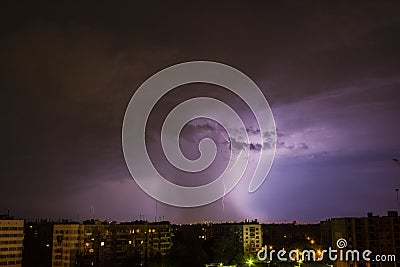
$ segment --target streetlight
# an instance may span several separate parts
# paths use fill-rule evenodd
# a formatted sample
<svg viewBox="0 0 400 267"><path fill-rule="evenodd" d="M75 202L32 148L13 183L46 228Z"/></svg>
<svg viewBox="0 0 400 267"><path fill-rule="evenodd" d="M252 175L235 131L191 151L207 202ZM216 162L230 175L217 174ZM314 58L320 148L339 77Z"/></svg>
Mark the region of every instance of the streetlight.
<svg viewBox="0 0 400 267"><path fill-rule="evenodd" d="M301 264L304 262L301 260L299 260L296 262L300 265L296 266L294 267L301 267Z"/></svg>
<svg viewBox="0 0 400 267"><path fill-rule="evenodd" d="M249 266L253 266L254 264L253 260L252 259L248 259L246 262L247 265Z"/></svg>

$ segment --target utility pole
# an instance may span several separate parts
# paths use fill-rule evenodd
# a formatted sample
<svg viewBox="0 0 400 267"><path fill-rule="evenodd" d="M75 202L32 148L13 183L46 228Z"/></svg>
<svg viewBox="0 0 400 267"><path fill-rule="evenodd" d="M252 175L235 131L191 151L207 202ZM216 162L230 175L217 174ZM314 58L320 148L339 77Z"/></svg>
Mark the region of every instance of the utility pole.
<svg viewBox="0 0 400 267"><path fill-rule="evenodd" d="M397 198L397 209L398 213L400 213L399 202L399 189L395 189ZM400 160L396 158L393 158L393 160L399 167L400 165Z"/></svg>

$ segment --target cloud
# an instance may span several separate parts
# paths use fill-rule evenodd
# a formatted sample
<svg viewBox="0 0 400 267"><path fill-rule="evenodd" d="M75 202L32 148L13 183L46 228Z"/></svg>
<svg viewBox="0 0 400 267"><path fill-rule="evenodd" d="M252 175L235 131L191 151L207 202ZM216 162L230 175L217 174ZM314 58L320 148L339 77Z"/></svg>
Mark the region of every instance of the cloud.
<svg viewBox="0 0 400 267"><path fill-rule="evenodd" d="M248 134L255 135L259 135L260 133L260 129L258 128L255 129L252 127L248 128L246 130Z"/></svg>
<svg viewBox="0 0 400 267"><path fill-rule="evenodd" d="M339 88L335 91L329 91L325 93L307 97L295 103L282 105L274 109L277 123L279 127L277 147L277 155L282 157L289 156L304 156L310 158L325 156L330 154L362 152L366 150L381 149L392 147L398 145L397 131L392 124L396 117L400 116L400 111L395 103L400 101L400 97L397 92L400 87L400 79L394 79L361 81L351 87Z"/></svg>
<svg viewBox="0 0 400 267"><path fill-rule="evenodd" d="M230 138L231 147L235 150L244 150L248 148L249 146L249 144L242 141L238 140L235 138Z"/></svg>
<svg viewBox="0 0 400 267"><path fill-rule="evenodd" d="M399 104L400 21L397 2L384 3L368 2L361 6L357 3L345 5L333 4L328 8L323 4L296 3L296 8L287 8L287 3L268 2L249 4L230 3L230 12L223 12L227 6L224 2L198 5L153 5L132 3L127 6L113 5L69 3L41 4L33 1L29 3L3 6L0 49L3 96L7 104L2 106L4 151L2 161L4 165L2 178L8 186L0 188L0 202L12 208L28 209L26 203L33 199L43 203L43 209L59 211L72 205L61 201L67 197L75 199L76 203L86 203L86 193L90 187L94 197L104 195L96 187L104 183L129 179L121 150L121 125L127 104L138 86L157 71L177 63L198 59L209 59L235 66L250 76L261 88L270 102L278 128L277 155L282 162L293 162L292 157L302 157L309 160L320 157L328 159L333 155L364 154L390 151L384 157L399 153ZM272 132L261 133L264 139L258 140L259 130L246 124L246 129L233 129L235 133L230 142L235 149L249 149L255 154L260 148L260 143L266 150L274 146ZM230 139L214 125L208 124L188 126L182 139L189 147L205 136L212 135L218 144L227 146ZM139 190L136 186L131 198L134 203L152 203L150 198L143 201L143 194L136 194ZM287 204L287 187L278 182L272 190L282 188L282 202ZM150 133L149 143L154 146L159 139L157 130ZM174 94L173 101L194 92L193 90L182 90L178 97ZM342 189L342 185L335 181L338 171L331 171L332 183ZM120 211L126 214L139 214L141 204L133 210ZM301 165L302 175L309 177L309 165ZM249 142L244 142L243 130L251 136ZM278 177L289 168L277 167ZM111 194L108 205L112 206L123 202L114 202ZM214 93L221 99L228 94ZM254 197L254 203L266 203ZM118 193L120 189L116 185L112 192ZM205 95L199 86L196 93ZM142 10L133 16L131 10ZM288 173L288 181L284 185L292 184ZM300 195L304 201L311 199Z"/></svg>

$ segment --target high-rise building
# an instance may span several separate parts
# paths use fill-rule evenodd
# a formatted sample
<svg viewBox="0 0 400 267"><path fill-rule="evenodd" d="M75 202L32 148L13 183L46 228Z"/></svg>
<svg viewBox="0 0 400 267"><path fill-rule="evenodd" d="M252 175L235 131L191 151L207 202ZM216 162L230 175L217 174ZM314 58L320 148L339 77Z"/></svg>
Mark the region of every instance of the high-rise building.
<svg viewBox="0 0 400 267"><path fill-rule="evenodd" d="M24 229L24 220L15 220L8 217L4 216L0 218L0 266L22 267L22 253L23 249Z"/></svg>
<svg viewBox="0 0 400 267"><path fill-rule="evenodd" d="M377 255L383 255L386 257L393 255L397 256L400 255L400 218L396 211L389 211L387 216L375 216L369 212L367 217L357 218L350 217L348 218L333 218L321 223L322 237L324 243L328 246L336 247L336 243L338 239L342 238L346 240L346 249L362 251L368 250L372 251L371 258L373 258ZM352 267L361 266L374 267L397 266L398 262L379 262L375 261L364 262L348 261L338 261L334 263L335 266Z"/></svg>
<svg viewBox="0 0 400 267"><path fill-rule="evenodd" d="M65 267L68 266L72 266L76 262L78 251L80 250L81 246L80 242L82 238L80 237L84 234L82 225L77 223L67 223L63 224L58 224L54 225L53 232L53 242L52 265L53 267L57 267L61 266Z"/></svg>
<svg viewBox="0 0 400 267"><path fill-rule="evenodd" d="M248 253L253 254L257 253L261 248L262 250L263 242L263 235L262 228L260 224L256 222L247 222L249 223L244 223L242 226L242 236L244 253L246 254Z"/></svg>

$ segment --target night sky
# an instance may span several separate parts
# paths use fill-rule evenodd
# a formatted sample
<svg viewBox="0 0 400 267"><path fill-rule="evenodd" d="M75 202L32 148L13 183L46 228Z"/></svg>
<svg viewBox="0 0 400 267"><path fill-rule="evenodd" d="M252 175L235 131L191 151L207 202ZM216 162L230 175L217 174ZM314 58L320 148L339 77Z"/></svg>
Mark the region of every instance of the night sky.
<svg viewBox="0 0 400 267"><path fill-rule="evenodd" d="M113 4L57 2L6 1L0 9L0 43L1 133L2 147L1 160L0 209L9 208L13 215L24 218L111 219L120 221L138 219L140 215L149 220L155 220L156 201L144 193L135 183L129 173L124 160L121 143L122 122L129 101L137 88L154 73L174 64L195 60L217 61L240 69L256 82L269 102L275 118L278 135L277 152L270 174L259 190L252 194L247 191L249 181L245 179L222 200L200 208L177 208L158 203L157 215L173 222L225 221L257 218L262 221L277 222L293 221L314 222L332 217L363 216L369 211L382 215L397 208L395 188L400 188L400 167L391 160L400 156L400 4L396 1L356 1L352 2L292 1L192 2L188 1L152 4L125 3ZM147 134L149 147L153 147L154 162L177 183L185 184L187 180L172 171L157 149L159 125L170 109L184 99L205 94L221 99L241 110L241 115L248 116L246 109L234 96L215 86L197 84L178 88L159 103ZM181 143L182 149L189 157L196 157L196 143L205 135L220 132L214 122L204 120L189 124L184 130ZM209 182L212 177L198 175L193 181L200 184ZM219 164L214 164L208 174L219 173Z"/></svg>

